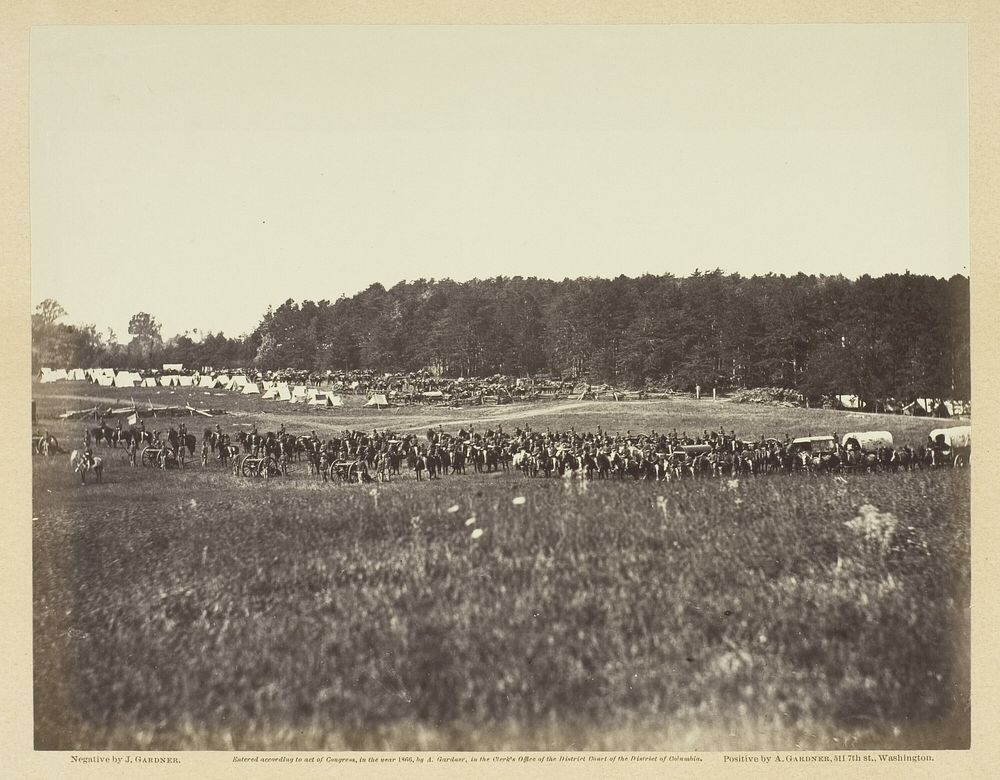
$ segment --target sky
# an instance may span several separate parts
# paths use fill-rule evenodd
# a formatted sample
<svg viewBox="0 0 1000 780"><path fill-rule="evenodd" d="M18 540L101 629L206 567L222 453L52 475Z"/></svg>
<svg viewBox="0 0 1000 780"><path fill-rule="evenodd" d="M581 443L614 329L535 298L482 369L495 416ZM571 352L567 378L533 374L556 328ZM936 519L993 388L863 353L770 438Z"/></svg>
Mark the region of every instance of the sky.
<svg viewBox="0 0 1000 780"><path fill-rule="evenodd" d="M30 147L32 305L53 297L69 312L66 321L112 328L124 343L131 314L148 311L162 324L164 338L195 329L236 336L254 330L267 308L288 299L335 300L370 286L424 278L631 276L715 269L743 273L878 275L906 271L944 277L969 272L968 71L965 25L910 25L193 27L34 27L31 34Z"/></svg>

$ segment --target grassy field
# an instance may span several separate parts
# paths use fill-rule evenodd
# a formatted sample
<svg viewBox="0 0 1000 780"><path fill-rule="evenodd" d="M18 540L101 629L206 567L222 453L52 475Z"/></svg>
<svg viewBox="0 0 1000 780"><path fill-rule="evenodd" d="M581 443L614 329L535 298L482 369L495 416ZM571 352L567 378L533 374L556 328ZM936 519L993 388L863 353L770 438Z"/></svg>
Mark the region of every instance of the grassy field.
<svg viewBox="0 0 1000 780"><path fill-rule="evenodd" d="M265 483L235 478L214 464L181 472L129 468L111 453L105 484L81 487L62 458L33 460L34 648L36 748L334 749L586 749L647 750L943 748L969 745L969 471L942 470L892 474L624 484L469 475L418 484L409 476L377 486L324 486L302 474ZM561 402L489 408L365 410L356 407L317 412L247 397L165 389L150 393L154 403L191 403L232 410L220 424L325 431L347 427L452 428L463 422L606 430L724 427L750 437L880 428L917 444L936 423L903 418L679 400L632 403ZM59 410L146 394L59 382L36 389L42 426L72 445L84 426L51 421Z"/></svg>

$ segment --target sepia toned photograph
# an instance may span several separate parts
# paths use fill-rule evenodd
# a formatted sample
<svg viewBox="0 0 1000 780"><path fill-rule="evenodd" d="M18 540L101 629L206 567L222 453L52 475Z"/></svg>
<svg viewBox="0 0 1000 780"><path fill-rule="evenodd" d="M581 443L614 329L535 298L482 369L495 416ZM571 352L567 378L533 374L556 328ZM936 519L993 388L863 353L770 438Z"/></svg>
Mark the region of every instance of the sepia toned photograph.
<svg viewBox="0 0 1000 780"><path fill-rule="evenodd" d="M35 751L655 751L691 755L722 751L967 751L971 740L971 403L969 49L965 24L718 25L34 26L30 37L32 722Z"/></svg>

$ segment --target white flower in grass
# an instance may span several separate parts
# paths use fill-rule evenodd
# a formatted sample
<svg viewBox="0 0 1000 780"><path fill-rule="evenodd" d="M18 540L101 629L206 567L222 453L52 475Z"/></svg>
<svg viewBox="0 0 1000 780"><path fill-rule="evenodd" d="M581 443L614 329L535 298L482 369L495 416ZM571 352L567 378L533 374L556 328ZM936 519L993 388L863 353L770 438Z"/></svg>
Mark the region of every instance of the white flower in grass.
<svg viewBox="0 0 1000 780"><path fill-rule="evenodd" d="M472 539L477 539L481 537L484 533L484 529L477 528L472 531L471 536Z"/></svg>
<svg viewBox="0 0 1000 780"><path fill-rule="evenodd" d="M465 525L468 526L475 524L477 519L475 515L473 515L465 521Z"/></svg>
<svg viewBox="0 0 1000 780"><path fill-rule="evenodd" d="M728 489L733 490L737 489L740 483L738 479L729 479L726 484Z"/></svg>
<svg viewBox="0 0 1000 780"><path fill-rule="evenodd" d="M460 505L456 504L451 506L446 510L449 513L455 513L459 510L459 506Z"/></svg>
<svg viewBox="0 0 1000 780"><path fill-rule="evenodd" d="M524 505L526 502L526 498L523 496L518 496L512 499L512 503L515 505Z"/></svg>
<svg viewBox="0 0 1000 780"><path fill-rule="evenodd" d="M859 515L853 519L844 523L847 527L868 542L880 548L883 556L888 549L898 526L898 519L890 512L880 512L877 507L866 503L859 508Z"/></svg>

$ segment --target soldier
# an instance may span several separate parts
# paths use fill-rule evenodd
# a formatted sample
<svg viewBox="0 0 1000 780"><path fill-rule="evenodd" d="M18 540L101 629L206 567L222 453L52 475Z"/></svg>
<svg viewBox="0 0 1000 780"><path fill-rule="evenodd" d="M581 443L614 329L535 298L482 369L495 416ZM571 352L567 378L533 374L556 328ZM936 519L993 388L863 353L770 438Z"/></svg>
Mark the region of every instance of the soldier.
<svg viewBox="0 0 1000 780"><path fill-rule="evenodd" d="M207 439L203 439L202 445L201 456L201 462L203 467L207 466L209 451L209 443Z"/></svg>
<svg viewBox="0 0 1000 780"><path fill-rule="evenodd" d="M90 433L87 429L83 442L82 461L84 465L84 470L90 469L94 463L94 459L91 447Z"/></svg>

